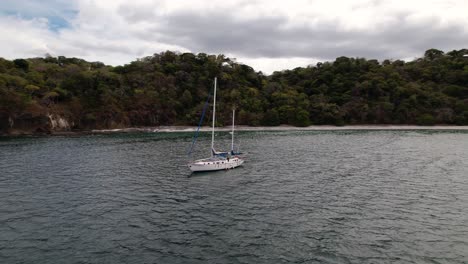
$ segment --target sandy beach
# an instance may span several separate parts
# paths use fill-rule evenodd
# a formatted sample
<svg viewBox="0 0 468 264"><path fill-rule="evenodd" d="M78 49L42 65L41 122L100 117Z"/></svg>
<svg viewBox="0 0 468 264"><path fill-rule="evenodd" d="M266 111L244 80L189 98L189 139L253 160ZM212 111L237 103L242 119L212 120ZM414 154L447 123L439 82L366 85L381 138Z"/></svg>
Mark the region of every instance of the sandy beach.
<svg viewBox="0 0 468 264"><path fill-rule="evenodd" d="M339 126L334 126L324 125L322 126L294 127L292 126L280 126L268 127L262 126L258 127L244 126L236 126L236 131L320 131L363 130L468 130L468 126L447 126L443 125L429 126L405 125L361 125ZM187 126L160 126L158 127L130 128L116 129L92 130L91 133L119 133L142 132L192 132L197 130L197 127ZM215 131L230 131L232 127L226 126L228 127L217 127ZM206 126L200 127L200 131L205 132L211 131L211 127Z"/></svg>

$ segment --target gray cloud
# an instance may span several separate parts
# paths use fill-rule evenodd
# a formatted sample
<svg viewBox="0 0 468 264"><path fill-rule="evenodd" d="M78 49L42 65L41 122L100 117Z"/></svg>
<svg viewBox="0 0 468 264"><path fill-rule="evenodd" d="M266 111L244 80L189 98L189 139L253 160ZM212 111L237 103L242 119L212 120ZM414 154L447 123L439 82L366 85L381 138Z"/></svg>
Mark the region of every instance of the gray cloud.
<svg viewBox="0 0 468 264"><path fill-rule="evenodd" d="M44 52L68 56L80 56L92 60L98 60L116 65L127 63L136 58L167 50L226 54L265 72L305 65L319 61L332 60L339 56L360 57L371 59L409 59L422 56L425 50L434 48L446 51L465 48L468 42L468 18L464 12L468 6L463 0L391 0L352 0L348 1L330 0L298 0L285 2L278 0L251 0L209 1L195 0L187 2L166 0L154 1L141 0L123 1L53 0L39 4L32 1L20 0L0 6L0 35L4 36L0 44L1 56L12 58L31 56L42 56ZM51 24L59 27L55 31ZM64 22L58 18L63 17Z"/></svg>
<svg viewBox="0 0 468 264"><path fill-rule="evenodd" d="M154 11L154 6L149 4L143 5L138 5L138 6L130 4L124 4L120 6L119 7L117 13L122 16L128 23L133 24L144 21L151 21L151 19L153 19L155 15Z"/></svg>
<svg viewBox="0 0 468 264"><path fill-rule="evenodd" d="M288 26L289 18L282 16L274 16L254 18L241 20L229 15L229 12L211 12L203 14L185 11L169 14L156 18L162 23L153 29L157 34L143 34L139 36L144 39L179 45L195 52L231 53L252 58L259 57L277 58L290 57L305 57L330 60L340 56L360 57L381 59L392 58L406 58L420 55L429 48L437 48L447 50L461 48L468 43L468 35L463 26L454 24L443 26L439 18L434 17L420 22L412 22L409 18L410 14L400 14L393 16L391 22L380 25L373 29L355 30L347 30L336 20L319 21L312 26L300 25Z"/></svg>

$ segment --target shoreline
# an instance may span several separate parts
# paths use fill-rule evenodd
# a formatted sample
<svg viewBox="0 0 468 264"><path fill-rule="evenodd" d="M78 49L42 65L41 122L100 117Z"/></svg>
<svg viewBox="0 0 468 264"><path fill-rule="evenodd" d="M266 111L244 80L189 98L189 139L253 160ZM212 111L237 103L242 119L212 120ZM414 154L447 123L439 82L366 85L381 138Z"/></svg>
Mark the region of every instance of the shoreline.
<svg viewBox="0 0 468 264"><path fill-rule="evenodd" d="M468 126L440 125L428 126L406 125L350 125L344 126L322 125L316 125L305 127L297 127L285 125L268 127L269 126L260 126L256 127L241 125L235 127L236 132L243 131L256 131L260 132L263 131L267 132L280 131L380 131L421 131L425 130L438 131L468 131ZM32 133L24 131L13 131L8 134L0 134L0 137L19 136L68 136L91 135L107 134L128 133L168 133L191 132L195 132L198 128L195 126L158 126L156 127L135 127L111 129L75 130L77 131L53 131L49 133ZM228 132L232 129L229 125L225 127L218 127L214 130L218 132ZM200 132L211 132L212 128L208 126L204 126L199 129Z"/></svg>
<svg viewBox="0 0 468 264"><path fill-rule="evenodd" d="M264 126L253 127L240 125L235 127L235 131L335 131L358 130L437 130L442 130L446 131L455 130L459 130L468 131L468 126L437 125L433 126L402 125L353 125L343 126L321 125L317 125L305 127L283 126L274 126L270 127ZM164 132L168 133L177 132L195 132L198 127L190 126L160 126L158 127L132 128L112 129L92 130L88 133L94 134L95 133L120 133L143 132ZM232 129L229 125L225 127L218 127L214 129L217 131L223 131L228 132ZM213 129L208 126L204 126L199 129L200 132L209 132Z"/></svg>

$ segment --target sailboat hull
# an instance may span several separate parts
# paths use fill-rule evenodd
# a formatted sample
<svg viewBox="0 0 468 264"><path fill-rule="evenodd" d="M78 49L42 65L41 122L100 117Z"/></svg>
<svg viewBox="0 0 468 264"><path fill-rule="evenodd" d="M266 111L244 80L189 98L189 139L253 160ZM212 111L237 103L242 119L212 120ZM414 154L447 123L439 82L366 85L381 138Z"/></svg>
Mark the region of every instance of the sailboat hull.
<svg viewBox="0 0 468 264"><path fill-rule="evenodd" d="M192 163L188 164L189 169L193 172L212 171L224 170L228 169L232 169L242 165L244 162L244 160L238 157L234 157L229 159L221 158L210 158L206 159L198 160Z"/></svg>

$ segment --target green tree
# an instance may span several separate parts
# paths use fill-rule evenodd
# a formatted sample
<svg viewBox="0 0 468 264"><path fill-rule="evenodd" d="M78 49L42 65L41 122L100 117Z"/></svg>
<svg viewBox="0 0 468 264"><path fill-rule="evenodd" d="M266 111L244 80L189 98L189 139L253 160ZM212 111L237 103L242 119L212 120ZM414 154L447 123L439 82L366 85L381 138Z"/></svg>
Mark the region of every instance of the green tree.
<svg viewBox="0 0 468 264"><path fill-rule="evenodd" d="M23 59L15 59L13 62L16 67L22 70L27 71L29 70L29 64L27 60Z"/></svg>

